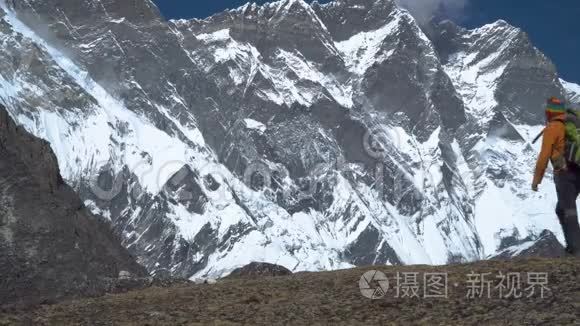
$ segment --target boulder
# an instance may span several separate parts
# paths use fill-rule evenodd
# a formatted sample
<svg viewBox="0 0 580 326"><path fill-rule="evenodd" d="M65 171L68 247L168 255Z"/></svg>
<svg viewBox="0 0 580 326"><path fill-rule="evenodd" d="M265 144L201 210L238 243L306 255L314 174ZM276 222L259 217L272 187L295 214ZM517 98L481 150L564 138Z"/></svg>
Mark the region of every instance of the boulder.
<svg viewBox="0 0 580 326"><path fill-rule="evenodd" d="M293 274L290 270L282 266L268 263L260 262L253 262L245 266L237 269L236 269L226 277L229 278L251 278L270 277L285 276Z"/></svg>

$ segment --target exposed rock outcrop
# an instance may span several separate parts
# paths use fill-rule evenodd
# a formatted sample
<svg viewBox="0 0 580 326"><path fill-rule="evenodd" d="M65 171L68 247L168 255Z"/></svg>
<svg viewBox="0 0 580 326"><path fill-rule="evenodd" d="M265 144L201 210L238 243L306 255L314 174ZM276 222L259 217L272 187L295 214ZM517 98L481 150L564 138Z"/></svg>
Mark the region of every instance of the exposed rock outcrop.
<svg viewBox="0 0 580 326"><path fill-rule="evenodd" d="M0 105L0 305L8 304L25 305L55 301L63 298L101 294L111 288L111 280L116 279L120 271L127 271L136 276L146 276L146 272L121 245L119 239L113 234L107 221L88 212L76 194L62 179L55 155L46 141L36 138L14 123L4 107Z"/></svg>
<svg viewBox="0 0 580 326"><path fill-rule="evenodd" d="M253 262L245 266L234 270L227 278L253 278L268 277L285 276L290 275L293 273L283 266L267 263Z"/></svg>
<svg viewBox="0 0 580 326"><path fill-rule="evenodd" d="M541 257L548 258L556 258L566 256L564 248L553 233L548 230L543 231L537 239L526 239L512 244L504 249L497 255L491 258L494 259L502 259L525 258Z"/></svg>

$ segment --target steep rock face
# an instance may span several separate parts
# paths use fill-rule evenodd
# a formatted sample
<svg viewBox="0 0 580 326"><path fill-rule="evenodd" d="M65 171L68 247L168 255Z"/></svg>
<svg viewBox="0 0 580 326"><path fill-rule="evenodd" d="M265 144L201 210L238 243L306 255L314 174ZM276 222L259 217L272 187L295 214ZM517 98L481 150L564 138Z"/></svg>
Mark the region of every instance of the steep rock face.
<svg viewBox="0 0 580 326"><path fill-rule="evenodd" d="M579 85L574 84L561 79L560 80L560 81L563 86L567 96L570 102L576 105L580 105L580 89Z"/></svg>
<svg viewBox="0 0 580 326"><path fill-rule="evenodd" d="M535 108L548 97L555 96L563 98L565 94L557 76L556 68L548 58L532 45L525 32L508 24L504 20L472 30L465 30L448 21L439 24L438 34L432 39L444 62L446 70L456 85L461 95L467 99L467 106L481 123L490 118L493 113L500 112L514 124L533 124L543 120L543 111ZM494 84L492 88L485 90L490 83Z"/></svg>
<svg viewBox="0 0 580 326"><path fill-rule="evenodd" d="M466 120L463 105L449 79L444 73L432 45L411 16L406 12L396 7L394 1L382 0L371 3L358 1L338 1L323 5L314 4L326 25L330 26L337 45L349 69L354 75L351 80L356 81L352 86L358 97L369 101L378 112L400 112L407 116L413 124L422 126L426 130L414 132L424 141L440 122L448 129L455 129ZM433 121L432 115L436 115L438 120Z"/></svg>
<svg viewBox="0 0 580 326"><path fill-rule="evenodd" d="M520 241L549 228L562 240L557 221L551 218L555 199L545 182L547 196L526 191L536 150L526 142L541 130L543 96L562 95L564 90L550 61L531 45L522 32L502 22L469 31L445 22L426 35L407 12L398 8L392 0L367 1L342 0L323 5L296 0L284 0L260 6L249 5L202 20L165 22L151 1L8 1L1 6L1 52L7 60L1 61L0 100L8 105L10 115L30 132L49 141L59 161L63 177L78 191L89 209L110 219L126 247L151 271L161 270L185 277L221 276L252 261L275 262L292 270L315 270L374 264L444 263L482 259L500 251L502 239L517 234Z"/></svg>
<svg viewBox="0 0 580 326"><path fill-rule="evenodd" d="M431 160L445 160L448 166L455 166L457 158L452 148L446 147L442 154L438 151L439 137L447 137L464 120L463 105L449 79L444 73L429 42L409 14L398 9L389 1L380 2L380 6L364 8L369 16L380 15L383 19L375 24L378 30L353 30L342 36L347 39L328 46L328 40L334 31L326 26L326 18L333 15L334 6L312 7L322 19L312 19L312 10L296 10L291 17L301 16L300 22L314 22L308 25L318 31L310 33L325 51L313 56L302 44L286 48L286 44L267 41L282 36L290 41L298 35L272 22L275 14L291 21L285 8L308 6L301 1L282 1L269 5L244 7L203 20L173 22L184 36L184 45L202 64L230 97L239 98L240 108L233 117L251 117L250 125L259 126L259 132L249 139L238 131L231 141L236 145L228 144L228 162L249 162L266 159L265 166L282 165L282 174L301 182L321 185L313 191L323 195L303 198L289 198L294 202L282 202L282 207L292 212L314 209L328 215L330 221L339 216L346 220L363 219L364 215L375 214L379 223L392 224L384 207L365 208L377 198L363 198L361 204L356 188L354 198L347 198L345 203L328 193L337 183L335 174L320 174L334 165L349 178L356 175L349 164L358 162L365 177L346 180L366 187L374 185L385 193L384 200L423 223L422 209L436 201L433 194L428 198L422 194L426 182L438 182L425 177ZM360 230L357 222L356 241L348 246L345 257L353 262L363 263L356 255L364 250L370 250L365 261L380 263L403 261L384 239L385 226L366 225ZM464 201L452 207L452 213L442 220L464 220L462 228L469 229L469 205ZM425 150L434 150L427 163L419 160L421 148L404 137L414 132L426 146ZM458 246L477 256L476 239L465 239L467 243ZM328 67L328 55L335 55L342 70L338 73ZM387 177L379 182L374 177L377 168L386 169ZM446 187L440 197L448 197L451 203L460 198L445 194ZM370 153L364 147L371 144L377 146L376 152ZM243 33L243 29L251 25L253 33ZM287 199L286 192L282 186L282 199ZM450 190L459 183L449 182ZM392 151L394 155L384 155L383 151ZM248 120L240 126L248 128ZM367 239L365 234L377 234ZM441 225L455 222L442 221ZM412 161L401 164L406 158ZM331 207L338 202L341 207ZM396 59L389 59L394 52Z"/></svg>
<svg viewBox="0 0 580 326"><path fill-rule="evenodd" d="M504 239L506 246L498 254L490 259L502 259L525 258L539 257L552 258L564 257L565 253L564 248L555 235L551 232L546 230L537 237L530 238L510 244L508 238Z"/></svg>
<svg viewBox="0 0 580 326"><path fill-rule="evenodd" d="M128 271L138 276L146 276L146 270L135 262L135 258L129 254L104 220L89 213L73 190L65 184L59 172L56 158L47 142L34 137L15 124L4 107L0 106L0 274L0 304L33 304L82 295L98 294L106 289L105 278L116 278L120 271Z"/></svg>
<svg viewBox="0 0 580 326"><path fill-rule="evenodd" d="M18 20L30 26L29 36L40 37L79 67L76 67L89 75L90 80L95 82L116 100L121 101L126 108L147 118L158 128L186 142L193 142L187 130L195 128L195 122L189 109L204 105L205 99L193 95L199 93L212 93L211 89L198 74L190 59L180 46L177 37L161 17L155 5L149 1L133 1L129 3L116 1L84 1L61 0L52 2L34 1L7 1L6 7L18 16ZM165 110L170 110L175 113L181 112L182 117L176 120L165 115ZM184 128L176 125L182 123Z"/></svg>

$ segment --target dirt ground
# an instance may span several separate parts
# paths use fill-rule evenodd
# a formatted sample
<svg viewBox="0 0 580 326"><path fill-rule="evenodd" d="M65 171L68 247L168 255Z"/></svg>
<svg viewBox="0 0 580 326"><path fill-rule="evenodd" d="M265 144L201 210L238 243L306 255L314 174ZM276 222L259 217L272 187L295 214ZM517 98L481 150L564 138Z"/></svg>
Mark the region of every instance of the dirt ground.
<svg viewBox="0 0 580 326"><path fill-rule="evenodd" d="M290 276L255 279L226 279L214 284L186 284L165 288L151 288L128 293L42 306L26 311L0 311L0 325L234 325L238 324L259 325L287 324L292 325L404 325L408 324L431 325L580 325L580 259L532 259L516 261L489 261L472 264L435 267L419 266L393 267L372 267L332 272L300 273ZM361 291L361 284L367 296L376 295L376 299L365 298ZM387 281L379 274L372 270L382 271ZM367 277L360 280L364 273Z"/></svg>

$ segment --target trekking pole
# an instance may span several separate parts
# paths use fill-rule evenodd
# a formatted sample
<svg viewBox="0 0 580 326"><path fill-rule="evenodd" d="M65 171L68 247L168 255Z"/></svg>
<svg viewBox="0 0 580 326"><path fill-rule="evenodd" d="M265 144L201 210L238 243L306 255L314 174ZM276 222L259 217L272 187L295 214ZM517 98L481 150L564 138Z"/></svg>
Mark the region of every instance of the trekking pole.
<svg viewBox="0 0 580 326"><path fill-rule="evenodd" d="M532 142L532 144L535 144L544 133L545 130L542 130L534 139Z"/></svg>

